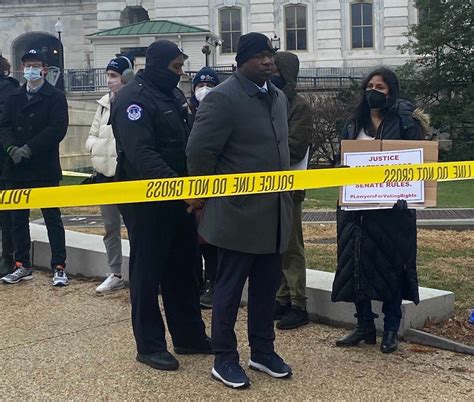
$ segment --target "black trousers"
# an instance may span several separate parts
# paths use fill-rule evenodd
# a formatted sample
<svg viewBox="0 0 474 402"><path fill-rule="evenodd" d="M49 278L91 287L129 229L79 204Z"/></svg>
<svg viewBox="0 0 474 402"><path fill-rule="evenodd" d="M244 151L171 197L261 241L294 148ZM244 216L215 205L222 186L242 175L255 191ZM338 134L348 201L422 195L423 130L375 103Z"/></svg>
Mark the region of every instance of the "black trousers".
<svg viewBox="0 0 474 402"><path fill-rule="evenodd" d="M63 223L61 217L61 213L59 208L45 208L41 210L47 230L51 251L51 267L53 268L59 265L65 266L66 255L65 234ZM12 235L14 254L14 260L21 263L27 268L31 267L31 260L30 255L31 241L29 227L29 220L30 210L14 210L11 215L12 221ZM10 189L48 187L58 186L60 182L54 181L33 181L29 182L8 182L6 186Z"/></svg>
<svg viewBox="0 0 474 402"><path fill-rule="evenodd" d="M193 216L186 213L186 204L181 201L167 201L169 202L130 204L119 207L129 234L130 248L130 263L129 268L132 311L132 324L138 352L142 354L152 354L166 349L165 328L158 301L158 294L160 287L167 324L174 346L193 346L203 341L206 336L199 303L199 292L195 277L196 256L198 252L196 223Z"/></svg>
<svg viewBox="0 0 474 402"><path fill-rule="evenodd" d="M259 255L245 253L219 248L218 253L218 264L214 295L212 322L212 343L217 364L224 363L239 362L239 355L237 351L237 341L234 328L244 285L248 277L249 282L248 295L248 336L251 352L273 353L275 336L274 327L274 310L276 293L281 281L282 271L282 259L280 254L269 254Z"/></svg>
<svg viewBox="0 0 474 402"><path fill-rule="evenodd" d="M387 302L383 302L382 307L382 311L384 315L384 331L391 331L398 332L400 325L402 317L402 313L401 304L402 306L401 288L395 298L391 301ZM370 300L358 301L360 302L355 303L357 314L357 316L365 320L372 320L378 316L372 312L372 304Z"/></svg>
<svg viewBox="0 0 474 402"><path fill-rule="evenodd" d="M13 247L12 232L12 226L11 211L0 211L0 221L2 241L2 257L5 261L9 262L13 261Z"/></svg>
<svg viewBox="0 0 474 402"><path fill-rule="evenodd" d="M2 244L2 258L4 262L12 266L13 264L13 243L11 231L12 231L11 211L0 211L1 240ZM0 179L0 189L6 189L5 182Z"/></svg>

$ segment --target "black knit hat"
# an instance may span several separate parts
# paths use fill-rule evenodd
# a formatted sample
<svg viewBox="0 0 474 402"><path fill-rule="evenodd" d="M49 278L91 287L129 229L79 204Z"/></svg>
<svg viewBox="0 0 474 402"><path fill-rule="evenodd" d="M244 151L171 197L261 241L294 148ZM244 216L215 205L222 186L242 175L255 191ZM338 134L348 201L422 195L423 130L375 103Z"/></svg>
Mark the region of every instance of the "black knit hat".
<svg viewBox="0 0 474 402"><path fill-rule="evenodd" d="M27 61L32 61L32 60L41 62L45 65L47 64L47 60L45 55L42 51L35 49L31 49L20 58L23 63Z"/></svg>
<svg viewBox="0 0 474 402"><path fill-rule="evenodd" d="M270 52L275 53L275 50L272 45L270 39L265 35L260 33L252 32L242 36L241 35L238 45L237 53L235 58L238 66L242 65L247 61L254 55L263 52Z"/></svg>
<svg viewBox="0 0 474 402"><path fill-rule="evenodd" d="M125 70L129 69L133 69L133 62L129 57L123 56L119 56L119 57L112 59L108 64L106 68L106 71L112 70L122 75Z"/></svg>
<svg viewBox="0 0 474 402"><path fill-rule="evenodd" d="M193 79L192 83L194 88L200 83L210 83L215 85L215 86L219 85L220 81L218 76L215 70L211 68L207 67L204 67L197 73Z"/></svg>
<svg viewBox="0 0 474 402"><path fill-rule="evenodd" d="M174 43L170 41L166 40L158 40L160 41L153 42L148 48L146 52L146 68L150 68L166 69L171 61L180 55L183 55L185 60L189 57Z"/></svg>

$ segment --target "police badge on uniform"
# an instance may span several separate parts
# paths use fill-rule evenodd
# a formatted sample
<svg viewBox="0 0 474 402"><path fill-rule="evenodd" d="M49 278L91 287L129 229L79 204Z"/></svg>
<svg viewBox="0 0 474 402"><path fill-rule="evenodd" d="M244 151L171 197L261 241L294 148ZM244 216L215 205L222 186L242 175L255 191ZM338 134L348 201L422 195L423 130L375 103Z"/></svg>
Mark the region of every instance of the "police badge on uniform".
<svg viewBox="0 0 474 402"><path fill-rule="evenodd" d="M134 121L135 121L141 118L142 112L142 108L139 106L135 104L132 104L126 109L129 120Z"/></svg>

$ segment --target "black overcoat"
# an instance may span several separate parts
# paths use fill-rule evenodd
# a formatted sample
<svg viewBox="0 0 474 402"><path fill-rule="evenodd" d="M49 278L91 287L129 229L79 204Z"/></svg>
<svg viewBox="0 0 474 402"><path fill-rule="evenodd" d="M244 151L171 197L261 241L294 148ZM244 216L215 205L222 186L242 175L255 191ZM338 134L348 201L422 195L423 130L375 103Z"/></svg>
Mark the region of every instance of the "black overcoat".
<svg viewBox="0 0 474 402"><path fill-rule="evenodd" d="M26 95L26 84L16 89L5 103L4 113L0 122L0 141L6 153L11 146L20 147L27 144L32 152L30 159L24 159L15 166L11 158L7 157L4 170L4 179L12 182L25 181L60 181L62 176L59 153L59 145L65 136L68 128L68 107L65 94L45 81L40 90L29 101Z"/></svg>

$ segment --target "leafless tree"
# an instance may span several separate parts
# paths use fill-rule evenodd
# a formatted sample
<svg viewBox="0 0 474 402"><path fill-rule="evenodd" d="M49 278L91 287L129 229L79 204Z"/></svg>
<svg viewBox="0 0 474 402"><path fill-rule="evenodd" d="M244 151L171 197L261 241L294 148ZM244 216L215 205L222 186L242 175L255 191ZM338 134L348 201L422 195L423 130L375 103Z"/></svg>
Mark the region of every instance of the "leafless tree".
<svg viewBox="0 0 474 402"><path fill-rule="evenodd" d="M312 112L313 123L312 144L312 154L311 165L328 165L335 166L337 155L339 151L339 136L346 120L352 109L351 104L339 96L332 94L311 93L305 95L310 105Z"/></svg>

